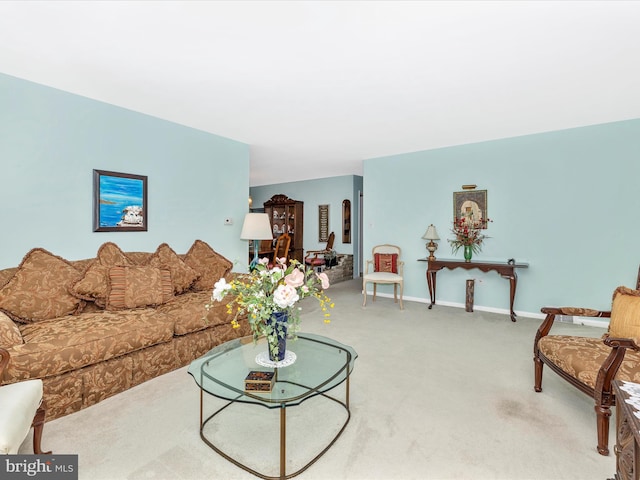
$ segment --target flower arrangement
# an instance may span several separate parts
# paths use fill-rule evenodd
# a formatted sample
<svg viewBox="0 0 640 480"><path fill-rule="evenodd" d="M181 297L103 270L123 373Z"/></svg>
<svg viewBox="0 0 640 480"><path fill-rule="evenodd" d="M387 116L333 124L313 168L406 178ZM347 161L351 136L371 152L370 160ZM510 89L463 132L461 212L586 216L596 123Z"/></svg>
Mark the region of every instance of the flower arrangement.
<svg viewBox="0 0 640 480"><path fill-rule="evenodd" d="M233 328L239 328L241 318L246 314L255 342L262 336L267 337L272 356L278 354L278 339L286 336L284 328L290 337L295 339L299 328L301 308L295 305L299 300L312 296L318 300L323 313L325 323L330 323L330 314L327 310L335 306L323 291L329 288L329 279L325 273L318 273L293 259L288 267L284 258L278 260L274 268L268 268L268 258L262 258L249 274L242 275L228 283L223 277L215 283L212 295L212 303L206 305L207 309L212 308L215 301L221 301L228 294L233 295L233 299L227 303L227 312L233 315L232 324ZM287 313L287 322L284 326L270 319L278 312Z"/></svg>
<svg viewBox="0 0 640 480"><path fill-rule="evenodd" d="M493 221L488 218L484 220L473 220L473 214L454 219L452 231L456 238L448 240L452 247L452 252L455 253L462 247L471 247L473 253L477 253L481 251L481 247L484 240L489 237L480 232L487 227L488 222Z"/></svg>

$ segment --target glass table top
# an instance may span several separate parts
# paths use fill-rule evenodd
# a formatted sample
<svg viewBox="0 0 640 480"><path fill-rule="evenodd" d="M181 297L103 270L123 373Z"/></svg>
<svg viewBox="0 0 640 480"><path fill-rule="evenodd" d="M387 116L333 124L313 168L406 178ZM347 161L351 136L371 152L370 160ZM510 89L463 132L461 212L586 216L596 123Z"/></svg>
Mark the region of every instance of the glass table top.
<svg viewBox="0 0 640 480"><path fill-rule="evenodd" d="M256 356L267 349L266 339L261 338L255 345L251 336L229 341L214 348L202 357L192 362L187 371L192 375L199 387L208 393L220 398L237 402L255 403L272 408L299 404L306 399L328 391L345 381L353 369L357 354L353 348L326 337L308 333L299 333L297 340L287 340L287 349L296 353L296 361L291 365L279 368L271 368L258 365L255 360ZM276 371L276 380L271 392L244 392L244 381L250 371Z"/></svg>

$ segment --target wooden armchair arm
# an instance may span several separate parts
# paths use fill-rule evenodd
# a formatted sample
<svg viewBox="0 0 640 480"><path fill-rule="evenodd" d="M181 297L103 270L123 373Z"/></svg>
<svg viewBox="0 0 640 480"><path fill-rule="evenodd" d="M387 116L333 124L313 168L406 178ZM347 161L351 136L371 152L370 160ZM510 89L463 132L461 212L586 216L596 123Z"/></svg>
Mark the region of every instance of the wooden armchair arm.
<svg viewBox="0 0 640 480"><path fill-rule="evenodd" d="M370 264L372 266L374 265L374 261L372 260L365 260L365 270L364 274L368 274L369 272L369 268Z"/></svg>
<svg viewBox="0 0 640 480"><path fill-rule="evenodd" d="M542 307L541 312L546 314L561 315L577 316L594 317L610 317L611 311L602 311L591 309L586 308L568 307Z"/></svg>
<svg viewBox="0 0 640 480"><path fill-rule="evenodd" d="M596 380L594 397L596 401L596 405L613 405L613 396L611 383L615 377L623 361L627 350L630 349L636 351L640 350L634 339L606 337L603 342L612 349L609 355L600 368Z"/></svg>
<svg viewBox="0 0 640 480"><path fill-rule="evenodd" d="M540 339L548 334L554 323L556 315L562 315L609 318L611 315L611 311L600 311L591 309L570 307L542 307L541 312L547 314L543 322L538 329L534 343L534 354L537 356L538 343Z"/></svg>
<svg viewBox="0 0 640 480"><path fill-rule="evenodd" d="M304 258L305 260L313 254L315 257L316 259L319 255L324 254L322 255L330 253L330 250L325 249L323 250L311 251L307 251L307 253Z"/></svg>

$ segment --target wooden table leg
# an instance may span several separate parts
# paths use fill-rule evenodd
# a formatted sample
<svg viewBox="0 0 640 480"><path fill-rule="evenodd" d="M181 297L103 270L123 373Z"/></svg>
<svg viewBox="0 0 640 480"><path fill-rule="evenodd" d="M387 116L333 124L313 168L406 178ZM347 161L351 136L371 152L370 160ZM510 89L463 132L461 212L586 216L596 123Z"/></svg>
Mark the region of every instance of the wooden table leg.
<svg viewBox="0 0 640 480"><path fill-rule="evenodd" d="M430 296L430 304L427 309L432 309L433 305L435 305L436 299L435 301L436 293L436 275L437 271L433 271L427 270L426 274L428 287Z"/></svg>
<svg viewBox="0 0 640 480"><path fill-rule="evenodd" d="M514 269L511 274L507 275L501 275L510 281L510 317L512 322L516 322L516 314L514 311L514 302L517 285L517 276Z"/></svg>

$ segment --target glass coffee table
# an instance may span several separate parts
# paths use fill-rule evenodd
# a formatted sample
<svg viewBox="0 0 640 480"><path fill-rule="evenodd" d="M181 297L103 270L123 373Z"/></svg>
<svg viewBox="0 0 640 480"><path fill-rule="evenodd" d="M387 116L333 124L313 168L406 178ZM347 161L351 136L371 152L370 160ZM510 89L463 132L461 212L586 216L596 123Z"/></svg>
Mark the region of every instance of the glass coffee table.
<svg viewBox="0 0 640 480"><path fill-rule="evenodd" d="M285 367L266 367L256 363L256 355L267 349L266 342L261 338L255 346L251 336L230 341L216 347L200 358L192 362L188 370L200 388L200 436L205 443L230 462L263 479L288 479L300 474L318 460L335 442L343 432L350 419L349 400L349 380L357 355L353 348L326 337L308 333L300 333L296 341L287 341L287 350L295 353L295 362ZM222 450L217 440L217 446L204 431L207 423L231 406L240 404L261 406L270 409L280 409L279 436L279 476L269 476L250 467ZM313 398L325 398L337 403L346 411L346 418L337 433L321 451L302 467L291 473L286 474L287 409ZM273 373L273 383L269 392L245 391L245 379L250 371ZM206 418L203 411L205 393L227 401L224 405ZM327 394L341 383L345 384L344 401ZM274 437L268 434L267 440Z"/></svg>

